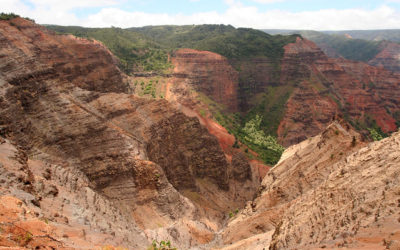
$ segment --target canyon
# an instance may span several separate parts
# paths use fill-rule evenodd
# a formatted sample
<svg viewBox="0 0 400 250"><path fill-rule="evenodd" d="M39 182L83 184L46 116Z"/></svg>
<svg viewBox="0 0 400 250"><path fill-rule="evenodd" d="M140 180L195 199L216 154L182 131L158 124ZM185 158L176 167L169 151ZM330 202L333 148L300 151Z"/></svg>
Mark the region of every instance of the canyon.
<svg viewBox="0 0 400 250"><path fill-rule="evenodd" d="M340 58L329 58L312 42L299 37L281 47L282 57L259 57L233 59L214 52L189 48L178 48L170 54L171 71L162 75L152 73L128 75L119 69L120 60L101 42L68 35L59 35L26 19L17 17L0 24L0 246L9 248L102 249L148 249L154 241L168 241L179 249L310 249L344 247L359 249L396 249L400 246L399 199L400 133L396 132L400 105L400 74L382 68ZM277 118L266 126L286 148L274 168L260 159L259 154L250 147L239 133L255 116L264 122ZM373 120L383 132L394 132L389 138L371 143L364 127L355 128ZM239 119L240 113L250 115L245 121ZM255 128L255 135L265 135Z"/></svg>

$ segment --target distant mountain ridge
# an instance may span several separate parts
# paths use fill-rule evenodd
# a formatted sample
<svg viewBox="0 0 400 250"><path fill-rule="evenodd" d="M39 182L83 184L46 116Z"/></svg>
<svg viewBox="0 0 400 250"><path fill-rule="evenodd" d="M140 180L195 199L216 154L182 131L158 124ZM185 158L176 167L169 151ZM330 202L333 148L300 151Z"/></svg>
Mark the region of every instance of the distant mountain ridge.
<svg viewBox="0 0 400 250"><path fill-rule="evenodd" d="M323 31L301 30L262 30L265 32L276 35L277 34L298 34L314 42L330 57L342 57L351 60L366 62L371 65L384 67L384 68L394 72L400 72L400 29L394 30L360 30L338 31Z"/></svg>
<svg viewBox="0 0 400 250"><path fill-rule="evenodd" d="M386 40L396 42L400 42L400 29L383 29L381 30L345 30L339 31L341 30L335 31L314 31L317 32L322 33L330 35L344 35L348 34L355 39L362 39L372 41L379 41ZM281 29L261 29L265 32L272 35L280 34L284 35L285 34L300 33L309 31L313 30L301 30Z"/></svg>

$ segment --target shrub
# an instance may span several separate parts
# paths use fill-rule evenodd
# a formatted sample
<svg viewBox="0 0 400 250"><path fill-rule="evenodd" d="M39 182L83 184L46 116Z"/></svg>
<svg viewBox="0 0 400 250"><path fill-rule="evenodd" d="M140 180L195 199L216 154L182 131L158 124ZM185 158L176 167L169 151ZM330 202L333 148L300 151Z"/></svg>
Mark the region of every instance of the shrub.
<svg viewBox="0 0 400 250"><path fill-rule="evenodd" d="M353 135L351 145L352 147L356 146L357 143L355 135L354 137Z"/></svg>
<svg viewBox="0 0 400 250"><path fill-rule="evenodd" d="M152 245L147 249L150 250L177 250L177 248L171 246L171 242L169 240L167 241L161 241L153 240Z"/></svg>
<svg viewBox="0 0 400 250"><path fill-rule="evenodd" d="M232 147L235 148L240 148L239 144L238 143L237 138L235 138L235 141Z"/></svg>
<svg viewBox="0 0 400 250"><path fill-rule="evenodd" d="M376 129L372 128L368 128L368 130L372 139L375 141L378 141L383 139L385 137L381 135Z"/></svg>
<svg viewBox="0 0 400 250"><path fill-rule="evenodd" d="M0 20L9 20L19 17L19 15L12 13L7 13L1 12L0 15Z"/></svg>

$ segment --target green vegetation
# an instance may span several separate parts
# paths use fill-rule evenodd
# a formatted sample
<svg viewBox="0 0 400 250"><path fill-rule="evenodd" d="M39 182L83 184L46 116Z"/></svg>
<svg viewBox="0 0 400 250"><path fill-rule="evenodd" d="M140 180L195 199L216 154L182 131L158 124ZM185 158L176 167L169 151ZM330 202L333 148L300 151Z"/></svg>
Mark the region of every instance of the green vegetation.
<svg viewBox="0 0 400 250"><path fill-rule="evenodd" d="M363 120L357 120L355 123L353 122L350 123L359 131L368 131L369 135L372 140L377 141L382 139L388 137L388 134L384 133L378 125L377 126L376 120L371 117L371 116L367 114L364 118Z"/></svg>
<svg viewBox="0 0 400 250"><path fill-rule="evenodd" d="M7 13L1 12L0 15L0 20L11 20L15 18L20 17L20 16L14 13ZM23 18L32 22L36 22L33 19L26 17Z"/></svg>
<svg viewBox="0 0 400 250"><path fill-rule="evenodd" d="M251 112L246 117L242 117L239 113L233 113L224 112L224 107L209 98L200 92L199 97L201 102L205 103L219 124L227 129L229 133L235 136L235 141L232 147L235 148L240 148L239 142L245 145L258 154L258 158L267 164L275 165L279 161L280 157L284 150L284 148L277 142L276 137L272 135L269 131L268 122L275 124L279 122L281 118L277 121L269 121L263 122L264 119L268 121L268 109L265 113L259 114L256 112ZM280 110L282 116L284 106L286 99L285 102L281 102ZM277 134L275 130L273 134ZM249 158L252 155L248 154ZM274 117L280 117L279 115Z"/></svg>
<svg viewBox="0 0 400 250"><path fill-rule="evenodd" d="M177 248L171 246L171 242L169 241L161 241L153 240L152 245L147 249L150 250L177 250Z"/></svg>
<svg viewBox="0 0 400 250"><path fill-rule="evenodd" d="M140 96L150 97L155 99L156 98L163 98L165 93L164 92L163 86L165 85L167 80L165 78L158 76L154 77L136 77L134 82L130 84L129 88L133 91L132 92Z"/></svg>
<svg viewBox="0 0 400 250"><path fill-rule="evenodd" d="M18 15L13 13L7 13L1 12L0 15L0 20L10 20L21 16Z"/></svg>
<svg viewBox="0 0 400 250"><path fill-rule="evenodd" d="M87 28L75 26L64 26L48 25L47 28L61 34L71 34L80 37L91 39L95 39L104 43L121 61L120 67L126 73L151 71L159 73L168 73L171 69L171 65L168 60L168 55L178 48L190 48L215 52L225 56L230 59L240 59L254 57L267 57L277 61L283 56L283 46L294 41L297 35L287 36L272 36L257 30L240 28L236 29L231 26L220 25L178 26L151 26L140 28L123 29L114 27L110 28Z"/></svg>
<svg viewBox="0 0 400 250"><path fill-rule="evenodd" d="M239 209L235 209L234 211L230 211L228 215L230 219L231 218L234 217L237 213L238 215Z"/></svg>
<svg viewBox="0 0 400 250"><path fill-rule="evenodd" d="M246 114L245 120L248 121L257 115L261 116L262 118L260 126L262 130L264 130L266 134L277 136L276 132L285 112L285 107L288 100L290 96L294 89L292 85L289 84L284 86L269 86L265 93L260 94L254 98L255 102L254 107Z"/></svg>
<svg viewBox="0 0 400 250"><path fill-rule="evenodd" d="M172 66L168 61L168 55L169 51L160 47L158 44L153 42L141 34L131 31L119 28L86 28L75 26L64 26L48 25L47 28L56 32L59 34L71 34L76 36L100 41L111 50L110 51L120 59L120 69L127 73L138 72L147 72L151 71L159 73L168 73Z"/></svg>
<svg viewBox="0 0 400 250"><path fill-rule="evenodd" d="M284 150L284 147L277 142L276 138L270 135L266 135L262 129L261 131L261 122L262 118L257 114L254 118L247 122L241 131L240 135L242 140L247 145L253 150L258 153L263 161L268 164L275 164L279 161L280 157Z"/></svg>
<svg viewBox="0 0 400 250"><path fill-rule="evenodd" d="M232 25L197 25L175 26L170 26L149 26L141 28L134 28L128 29L142 34L150 38L154 41L162 45L166 48L174 49L179 48L190 48L211 51L222 55L230 59L239 59L255 57L281 58L283 55L283 46L294 41L298 35L284 36L272 36L261 31L252 29L242 28L235 29Z"/></svg>
<svg viewBox="0 0 400 250"><path fill-rule="evenodd" d="M372 139L375 141L378 141L383 139L385 137L382 134L375 129L373 128L368 128L368 130Z"/></svg>

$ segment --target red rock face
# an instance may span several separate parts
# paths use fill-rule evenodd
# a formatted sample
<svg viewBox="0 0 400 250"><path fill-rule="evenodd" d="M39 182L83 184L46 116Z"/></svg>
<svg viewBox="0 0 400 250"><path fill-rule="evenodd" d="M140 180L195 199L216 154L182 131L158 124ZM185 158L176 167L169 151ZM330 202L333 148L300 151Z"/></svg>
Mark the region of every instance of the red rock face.
<svg viewBox="0 0 400 250"><path fill-rule="evenodd" d="M397 130L393 114L400 109L400 75L381 68L371 66L365 63L351 61L343 59L330 59L312 42L298 38L296 43L285 45L285 54L282 60L281 84L295 84L296 88L286 106L286 112L278 130L279 139L286 146L299 142L310 136L314 136L330 123L331 118L338 114L346 115L353 121L363 121L369 117L374 118L385 133Z"/></svg>
<svg viewBox="0 0 400 250"><path fill-rule="evenodd" d="M383 67L386 69L391 71L400 73L400 44L396 43L389 42L385 42L383 43L382 43L381 47L383 47L381 52L368 62L369 64L374 66Z"/></svg>
<svg viewBox="0 0 400 250"><path fill-rule="evenodd" d="M21 18L16 18L8 22L4 21L0 21L0 49L1 57L11 54L14 56L8 60L1 62L0 67L1 72L7 73L7 81L15 85L28 81L34 82L40 80L55 79L62 84L66 82L72 83L76 86L89 90L95 90L103 92L115 91L120 92L125 91L126 87L123 81L121 72L116 65L117 60L100 42L92 42L85 39L74 38L73 36L56 36L51 32L40 26ZM24 70L25 74L14 74L10 72L16 68Z"/></svg>
<svg viewBox="0 0 400 250"><path fill-rule="evenodd" d="M296 144L306 139L315 133L324 129L332 120L338 112L337 104L327 96L320 95L318 91L314 89L308 81L304 81L298 89L296 89L286 104L286 110L284 118L280 124L277 132L281 140L285 146Z"/></svg>
<svg viewBox="0 0 400 250"><path fill-rule="evenodd" d="M400 109L400 75L381 68L373 67L361 62L354 62L337 58L336 63L342 67L351 80L350 84L346 84L340 78L334 77L330 77L333 81L335 89L344 102L345 107L347 111L353 119L362 119L369 115L373 117L384 132L389 132L396 131L397 128L393 114Z"/></svg>
<svg viewBox="0 0 400 250"><path fill-rule="evenodd" d="M181 49L176 52L172 58L172 62L175 67L174 72L176 76L186 78L190 81L190 83L196 90L201 92L212 98L215 101L224 105L229 111L237 111L237 90L238 74L230 65L227 59L218 54L206 51L199 51L191 49Z"/></svg>

